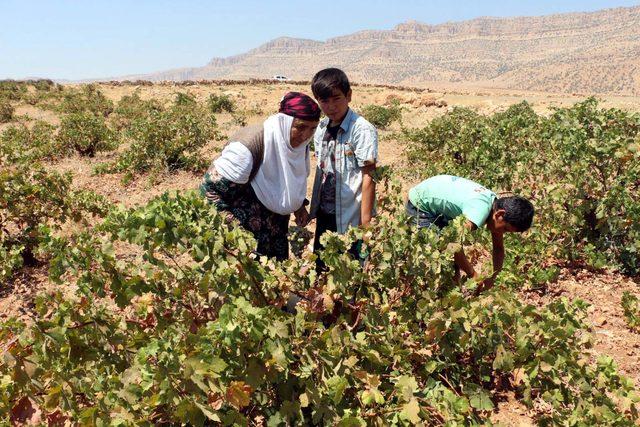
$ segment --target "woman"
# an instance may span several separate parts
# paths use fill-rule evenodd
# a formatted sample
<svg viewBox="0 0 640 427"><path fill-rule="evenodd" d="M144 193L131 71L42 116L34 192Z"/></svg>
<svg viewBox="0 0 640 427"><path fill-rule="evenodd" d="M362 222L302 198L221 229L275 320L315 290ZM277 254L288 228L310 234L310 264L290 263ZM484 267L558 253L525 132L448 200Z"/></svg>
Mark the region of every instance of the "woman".
<svg viewBox="0 0 640 427"><path fill-rule="evenodd" d="M260 254L282 260L288 258L289 249L287 235L290 214L294 212L298 226L305 226L310 218L306 209L306 182L310 172L309 143L320 119L320 109L313 99L303 93L289 92L282 99L278 113L269 117L260 127L243 129L223 150L220 156L213 161L200 187L202 194L221 211L228 213L228 217L237 219L243 227L252 232L258 243L256 251Z"/></svg>

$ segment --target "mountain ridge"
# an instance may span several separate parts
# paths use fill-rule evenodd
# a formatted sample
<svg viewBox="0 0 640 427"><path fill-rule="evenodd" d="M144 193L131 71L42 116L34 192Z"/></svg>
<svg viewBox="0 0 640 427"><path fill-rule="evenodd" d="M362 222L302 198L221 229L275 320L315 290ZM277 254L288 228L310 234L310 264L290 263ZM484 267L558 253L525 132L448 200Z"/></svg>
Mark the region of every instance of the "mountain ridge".
<svg viewBox="0 0 640 427"><path fill-rule="evenodd" d="M401 85L464 84L477 87L558 92L604 93L630 95L640 95L640 5L589 12L576 12L543 16L506 18L480 17L465 21L449 22L434 25L411 20L398 24L389 30L365 30L330 38L324 41L289 37L278 37L244 53L224 58L214 57L203 67L187 67L147 74L122 77L118 79L144 79L152 81L267 78L279 74L298 80L308 80L319 69L334 66L344 69L352 80L365 83L397 84Z"/></svg>

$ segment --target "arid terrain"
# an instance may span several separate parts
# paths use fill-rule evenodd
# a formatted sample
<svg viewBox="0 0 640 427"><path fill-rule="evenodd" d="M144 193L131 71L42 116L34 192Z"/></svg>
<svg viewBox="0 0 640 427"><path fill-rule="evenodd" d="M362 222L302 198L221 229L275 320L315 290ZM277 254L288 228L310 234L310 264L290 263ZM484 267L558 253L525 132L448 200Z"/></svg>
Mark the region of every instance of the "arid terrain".
<svg viewBox="0 0 640 427"><path fill-rule="evenodd" d="M396 89L388 87L355 86L352 106L357 110L367 104L384 105L396 100L402 108L402 119L380 133L380 164L402 167L404 161L402 140L398 135L402 127L415 128L423 126L430 120L453 108L460 106L471 107L481 113L493 113L526 99L538 113L547 113L554 107L571 105L584 98L580 96L509 90L487 92L434 89ZM632 332L627 328L620 303L622 291L640 292L640 284L614 272L594 272L564 269L557 282L542 290L521 292L521 299L536 305L542 305L556 298L581 299L589 303L594 345L592 352L594 357L601 354L612 356L622 371L640 387L640 334ZM100 88L108 98L116 102L125 95L138 91L142 98L172 99L177 92L188 92L202 102L212 93L227 95L232 98L247 124L257 123L276 111L280 99L285 92L292 90L310 92L309 87L289 84L202 84L179 86L167 83L141 86L101 84ZM108 198L111 202L129 207L139 205L166 191L182 191L196 188L201 178L201 173L181 172L163 175L158 183L151 185L145 175L123 185L121 174L95 176L93 170L97 164L113 158L116 153L98 153L95 158L71 157L51 163L47 167L74 174L74 187L92 190ZM0 285L0 319L15 316L28 319L32 314L34 295L56 286L49 282L44 267L24 269L11 283ZM500 404L493 419L506 425L529 425L533 423L524 406L514 401L505 401ZM621 108L630 111L640 111L640 98L629 96L602 96L602 106ZM19 105L15 114L57 123L56 114L28 105ZM219 129L227 136L239 128L238 114L221 113L217 115ZM206 155L213 158L217 149L224 143L223 139L209 143L205 148ZM404 182L405 190L425 177L416 176ZM419 34L420 26L411 30ZM0 132L10 125L2 124Z"/></svg>
<svg viewBox="0 0 640 427"><path fill-rule="evenodd" d="M430 86L452 84L479 89L512 89L589 94L596 93L640 95L640 32L640 6L585 13L573 13L533 17L499 18L484 17L466 21L431 25L413 21L402 23L389 30L368 30L320 41L281 37L240 55L226 58L214 58L202 67L184 68L121 78L132 80L140 78L154 81L173 80L270 78L274 75L283 75L296 80L309 80L314 72L326 66L342 67L355 81L376 83Z"/></svg>

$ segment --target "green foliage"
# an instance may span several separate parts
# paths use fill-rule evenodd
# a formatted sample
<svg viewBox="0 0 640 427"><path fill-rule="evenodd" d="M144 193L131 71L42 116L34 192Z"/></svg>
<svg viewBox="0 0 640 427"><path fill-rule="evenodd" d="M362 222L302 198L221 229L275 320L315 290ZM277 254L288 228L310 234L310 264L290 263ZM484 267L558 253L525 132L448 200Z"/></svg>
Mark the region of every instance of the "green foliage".
<svg viewBox="0 0 640 427"><path fill-rule="evenodd" d="M640 301L637 296L625 290L622 297L622 306L624 311L624 315L628 325L632 330L640 332Z"/></svg>
<svg viewBox="0 0 640 427"><path fill-rule="evenodd" d="M198 103L194 95L190 93L177 92L174 101L174 106L191 107L197 107Z"/></svg>
<svg viewBox="0 0 640 427"><path fill-rule="evenodd" d="M247 126L247 113L244 111L239 111L232 113L232 115L233 123L237 125L238 126L243 127Z"/></svg>
<svg viewBox="0 0 640 427"><path fill-rule="evenodd" d="M69 220L77 222L84 222L88 215L100 215L106 213L106 206L103 200L90 192L71 190L71 176L47 171L40 165L29 163L16 166L3 167L0 173L0 258L3 262L0 277L0 282L12 276L16 269L24 264L31 265L38 263L37 252L42 243L49 239L53 231L57 230Z"/></svg>
<svg viewBox="0 0 640 427"><path fill-rule="evenodd" d="M25 247L14 244L8 247L10 245L5 246L4 242L0 242L0 283L3 283L14 275L16 271L20 269L23 265L23 258L22 253Z"/></svg>
<svg viewBox="0 0 640 427"><path fill-rule="evenodd" d="M0 101L5 100L18 101L22 99L27 93L28 88L26 84L22 82L11 80L0 80Z"/></svg>
<svg viewBox="0 0 640 427"><path fill-rule="evenodd" d="M9 165L22 162L30 162L42 159L52 159L60 155L60 148L54 137L55 127L43 121L37 121L30 127L22 123L11 126L4 130L0 136L0 165Z"/></svg>
<svg viewBox="0 0 640 427"><path fill-rule="evenodd" d="M120 155L114 164L103 166L98 172L109 172L126 171L129 179L136 173L149 172L153 174L180 169L188 169L199 170L206 166L205 160L199 154L199 149L212 139L217 138L216 122L214 117L208 114L198 105L194 106L188 101L179 97L173 105L166 109L160 110L152 109L133 121L131 125L126 130L125 134L130 143L130 147Z"/></svg>
<svg viewBox="0 0 640 427"><path fill-rule="evenodd" d="M538 415L542 424L599 425L630 425L638 419L633 383L618 374L610 358L591 363L583 350L590 342L585 330L586 304L559 300L542 309L521 303L500 278L496 287L478 298L467 296L453 281L452 254L471 237L460 222L439 235L429 230L416 231L401 211L399 187L395 184L379 199L382 212L375 227L351 230L345 237L330 233L322 239L327 249L322 256L330 271L320 277L303 272L314 257L276 262L257 258L253 253L256 243L249 233L226 221L195 192L174 196L164 195L139 208L115 211L95 230L58 242L50 274L57 282L74 284L75 295L54 292L37 299L38 316L31 325L8 321L0 329L0 341L7 350L0 368L0 413L6 414L27 396L47 414L58 413L72 422L103 423L246 424L259 417L271 424L351 425L478 424L491 413L496 395L511 389L530 407L544 405L550 409ZM362 239L370 260L365 268L345 253L355 239ZM281 311L292 289L306 298L294 316Z"/></svg>
<svg viewBox="0 0 640 427"><path fill-rule="evenodd" d="M49 79L39 79L41 80L36 80L28 82L34 87L36 91L42 92L46 92L54 90L60 86L55 83Z"/></svg>
<svg viewBox="0 0 640 427"><path fill-rule="evenodd" d="M459 108L417 131L408 131L410 174L430 175L444 171L472 177L492 187L520 191L533 198L538 209L537 226L527 236L509 235L507 265L492 289L474 297L477 284L470 280L461 287L455 281L451 258L464 245L473 249L488 244L487 233L468 233L459 219L438 234L433 230L416 230L404 214L401 188L382 167L377 171L379 215L367 229L350 229L346 235L325 234L322 258L329 270L319 275L313 268L315 256L301 251L311 236L302 228L292 233L292 245L301 257L279 262L255 256L255 239L235 223L230 223L195 192L161 196L138 208L112 210L103 222L75 233L61 233L74 221L86 226L90 215L105 215L107 205L94 194L72 190L70 176L50 172L32 161L50 153L53 128L42 124L10 127L0 138L0 283L10 279L21 266L50 259L49 275L61 287L37 296L33 322L5 321L0 322L0 423L11 423L11 413L27 406L37 407L45 417L75 424L203 424L246 425L258 418L271 425L474 425L484 423L505 393L514 393L544 425L632 425L637 422L639 397L632 382L618 373L611 358L590 359L586 303L560 299L540 308L521 302L513 287L542 285L558 276L557 259L587 260L593 268L614 262L631 273L637 264L638 216L638 117L616 110L599 110L595 101L589 100L543 118L523 103L488 118ZM110 117L131 145L110 168L134 173L200 167L199 148L218 134L210 108L198 104L190 94L178 94L174 103L166 109L133 95ZM87 129L68 125L75 116L102 129L103 107L86 107L63 118L63 130ZM638 320L638 299L626 293L622 300L628 318ZM357 240L368 257L364 267L346 251ZM293 293L302 299L294 315L281 310Z"/></svg>
<svg viewBox="0 0 640 427"><path fill-rule="evenodd" d="M78 113L72 113L63 117L59 132L57 138L60 146L70 151L75 151L82 155L92 157L99 151L106 151L113 150L117 145L116 135L107 127L105 119L90 112L82 112Z"/></svg>
<svg viewBox="0 0 640 427"><path fill-rule="evenodd" d="M236 110L235 103L229 95L222 94L220 95L212 94L209 96L208 103L209 111L214 114L219 113L224 111L232 113Z"/></svg>
<svg viewBox="0 0 640 427"><path fill-rule="evenodd" d="M288 236L289 234L289 241L292 253L296 256L300 257L313 238L313 234L307 228L298 226L290 226Z"/></svg>
<svg viewBox="0 0 640 427"><path fill-rule="evenodd" d="M533 261L540 265L552 257L585 263L596 269L612 264L631 276L640 273L640 139L640 116L613 109L600 109L596 100L591 98L570 108L558 108L548 117L538 116L525 101L493 116L482 116L470 110L458 108L433 121L423 129L404 132L409 140L407 149L408 161L413 166L406 171L414 180L416 176L425 177L444 172L471 178L491 188L517 192L532 198L536 207L535 228L529 235L527 243L511 254L518 266L511 271L527 271L542 278L548 273L542 268L530 268Z"/></svg>
<svg viewBox="0 0 640 427"><path fill-rule="evenodd" d="M132 94L123 96L118 103L117 107L114 112L110 117L110 121L114 124L115 128L119 130L125 129L130 126L134 121L142 119L149 116L153 112L161 111L163 108L160 102L155 99L143 100L137 91Z"/></svg>
<svg viewBox="0 0 640 427"><path fill-rule="evenodd" d="M78 88L65 90L62 94L62 99L56 110L62 113L68 114L81 113L89 113L106 118L114 111L114 105L112 101L106 98L97 85L83 85Z"/></svg>
<svg viewBox="0 0 640 427"><path fill-rule="evenodd" d="M0 123L7 123L9 122L13 119L15 110L14 108L9 101L4 101L0 99Z"/></svg>
<svg viewBox="0 0 640 427"><path fill-rule="evenodd" d="M363 107L361 111L362 116L364 117L372 124L376 127L383 129L387 127L392 123L401 119L401 107L397 104L387 107L371 104Z"/></svg>
<svg viewBox="0 0 640 427"><path fill-rule="evenodd" d="M35 91L30 91L22 97L23 101L31 105L40 107L40 108L52 110L56 111L65 91L64 86L57 84L50 80L36 80L26 82L33 87Z"/></svg>

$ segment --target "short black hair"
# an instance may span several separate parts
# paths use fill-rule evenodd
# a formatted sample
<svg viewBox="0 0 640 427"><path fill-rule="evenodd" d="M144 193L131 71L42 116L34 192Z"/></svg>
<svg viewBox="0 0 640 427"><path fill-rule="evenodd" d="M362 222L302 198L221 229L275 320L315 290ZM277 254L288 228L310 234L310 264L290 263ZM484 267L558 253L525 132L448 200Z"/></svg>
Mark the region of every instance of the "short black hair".
<svg viewBox="0 0 640 427"><path fill-rule="evenodd" d="M497 198L495 205L495 209L501 209L505 210L504 220L508 223L515 227L517 231L522 232L528 230L532 224L534 213L534 207L530 201L520 196L510 196L506 197Z"/></svg>
<svg viewBox="0 0 640 427"><path fill-rule="evenodd" d="M313 94L316 99L328 99L333 93L334 89L338 89L346 96L351 89L349 81L346 74L341 70L337 68L326 68L316 73L311 82L311 86Z"/></svg>

